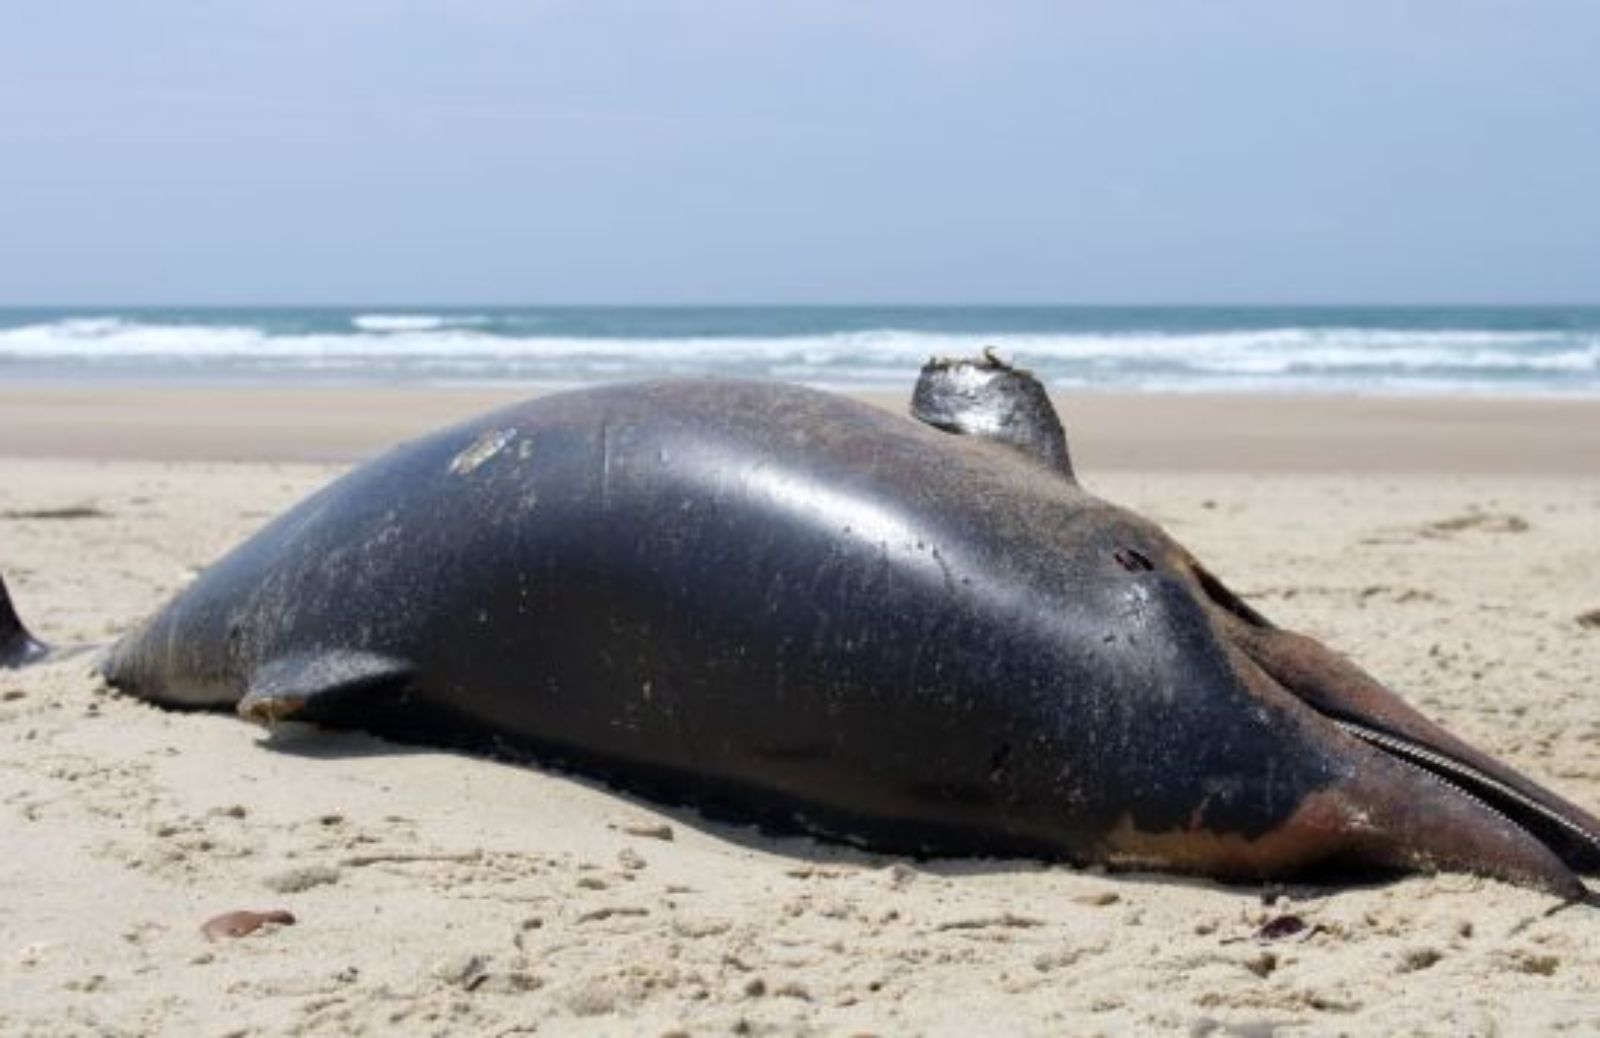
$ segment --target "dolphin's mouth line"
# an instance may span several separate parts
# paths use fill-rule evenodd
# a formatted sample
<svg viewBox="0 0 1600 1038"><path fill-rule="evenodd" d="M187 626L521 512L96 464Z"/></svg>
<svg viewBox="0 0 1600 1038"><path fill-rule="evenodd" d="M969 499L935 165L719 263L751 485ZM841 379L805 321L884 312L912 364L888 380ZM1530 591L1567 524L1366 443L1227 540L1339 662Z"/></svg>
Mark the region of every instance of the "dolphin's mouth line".
<svg viewBox="0 0 1600 1038"><path fill-rule="evenodd" d="M1460 793L1471 798L1548 846L1552 843L1542 829L1550 827L1596 850L1600 850L1600 836L1548 806L1470 765L1421 744L1340 716L1324 713L1325 717L1343 731L1379 750L1435 777Z"/></svg>
<svg viewBox="0 0 1600 1038"><path fill-rule="evenodd" d="M1389 760L1428 777L1458 797L1466 799L1553 855L1575 884L1577 873L1600 874L1600 822L1578 807L1462 742L1407 706L1404 701L1349 662L1308 638L1278 629L1202 569L1191 564L1193 575L1237 648L1273 685L1346 735Z"/></svg>

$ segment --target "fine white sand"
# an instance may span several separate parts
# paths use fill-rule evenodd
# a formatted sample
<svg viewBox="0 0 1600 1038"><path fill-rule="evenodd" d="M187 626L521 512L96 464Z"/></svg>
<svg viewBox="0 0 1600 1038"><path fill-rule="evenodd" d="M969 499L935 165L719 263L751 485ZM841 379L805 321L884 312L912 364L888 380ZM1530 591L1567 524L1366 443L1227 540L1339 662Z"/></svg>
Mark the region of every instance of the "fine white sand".
<svg viewBox="0 0 1600 1038"><path fill-rule="evenodd" d="M0 1034L16 1034L1080 1034L1111 1033L1484 1035L1600 1031L1600 910L1576 907L1552 914L1546 896L1458 874L1358 888L1233 888L1157 875L1114 875L1020 862L907 862L794 839L776 840L631 800L569 776L309 729L271 738L230 716L167 713L108 693L89 673L86 654L41 667L0 675ZM1394 456L1431 459L1397 474L1378 458L1358 473L1260 463L1273 445L1221 441L1213 429L1175 429L1149 401L1101 454L1168 437L1230 459L1208 469L1079 465L1090 487L1156 518L1268 615L1343 649L1454 730L1591 808L1600 804L1600 616L1600 536L1600 466L1493 465L1495 424L1457 417L1454 440L1422 450L1415 435ZM0 567L35 631L62 647L114 639L263 521L342 469L301 463L119 460L118 435L89 428L70 441L30 441L28 458L0 457ZM209 943L198 928L223 911L282 908L298 922ZM1309 934L1267 943L1255 938L1264 921L1290 912L1305 919ZM205 443L211 431L191 419L186 443Z"/></svg>

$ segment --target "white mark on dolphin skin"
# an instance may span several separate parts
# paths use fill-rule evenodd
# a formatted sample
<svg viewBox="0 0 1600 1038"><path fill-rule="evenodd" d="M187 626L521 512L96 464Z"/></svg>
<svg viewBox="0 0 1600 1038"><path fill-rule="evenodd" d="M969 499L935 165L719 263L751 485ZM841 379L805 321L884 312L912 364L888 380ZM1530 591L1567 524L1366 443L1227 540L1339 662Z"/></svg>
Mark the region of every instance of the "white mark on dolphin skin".
<svg viewBox="0 0 1600 1038"><path fill-rule="evenodd" d="M452 459L448 470L451 475L468 475L493 458L517 438L518 432L515 428L503 428L486 431Z"/></svg>

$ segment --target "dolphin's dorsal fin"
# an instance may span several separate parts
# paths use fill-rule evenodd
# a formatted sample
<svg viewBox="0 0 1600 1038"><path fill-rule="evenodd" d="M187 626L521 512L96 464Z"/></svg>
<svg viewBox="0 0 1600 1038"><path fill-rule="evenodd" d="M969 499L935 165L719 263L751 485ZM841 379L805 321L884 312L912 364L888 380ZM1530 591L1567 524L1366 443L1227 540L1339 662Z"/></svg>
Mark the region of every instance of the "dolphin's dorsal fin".
<svg viewBox="0 0 1600 1038"><path fill-rule="evenodd" d="M914 418L943 431L991 440L1009 447L1069 479L1074 479L1063 426L1041 383L1029 371L1007 364L988 347L980 358L933 358L923 367L913 395L911 413Z"/></svg>
<svg viewBox="0 0 1600 1038"><path fill-rule="evenodd" d="M338 715L359 726L362 720L358 715L364 706L381 710L383 701L394 701L410 685L415 669L410 663L366 651L332 650L290 656L270 661L256 671L236 709L240 717L269 727L283 720L322 722Z"/></svg>
<svg viewBox="0 0 1600 1038"><path fill-rule="evenodd" d="M0 668L20 668L43 658L49 650L47 646L33 638L15 611L3 578L0 576Z"/></svg>

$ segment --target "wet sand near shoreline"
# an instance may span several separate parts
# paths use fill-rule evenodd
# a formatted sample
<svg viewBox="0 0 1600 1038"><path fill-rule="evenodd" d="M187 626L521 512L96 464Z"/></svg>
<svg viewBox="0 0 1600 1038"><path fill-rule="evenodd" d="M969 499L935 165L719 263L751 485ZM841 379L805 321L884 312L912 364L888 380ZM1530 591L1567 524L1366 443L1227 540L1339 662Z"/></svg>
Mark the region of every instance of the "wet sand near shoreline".
<svg viewBox="0 0 1600 1038"><path fill-rule="evenodd" d="M1410 398L1396 397L1055 393L1080 468L1087 472L1110 469L1158 469L1177 471L1574 473L1600 475L1600 400L1549 398ZM137 459L353 462L422 432L535 394L534 390L385 387L113 387L0 384L0 457L133 458ZM904 411L909 394L873 393L853 394L891 410Z"/></svg>

